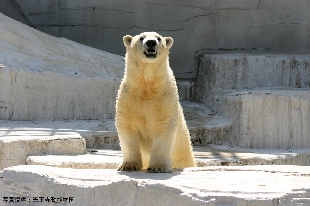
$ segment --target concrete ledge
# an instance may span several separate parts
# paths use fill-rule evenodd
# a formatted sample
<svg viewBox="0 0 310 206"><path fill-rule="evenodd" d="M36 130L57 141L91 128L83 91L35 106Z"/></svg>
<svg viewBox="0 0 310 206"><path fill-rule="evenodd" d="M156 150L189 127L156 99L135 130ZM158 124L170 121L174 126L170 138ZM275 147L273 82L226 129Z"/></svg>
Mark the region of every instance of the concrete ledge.
<svg viewBox="0 0 310 206"><path fill-rule="evenodd" d="M256 166L234 167L211 167L191 169L165 174L151 174L143 172L117 172L113 170L87 169L89 170L58 168L45 166L29 165L6 168L2 174L3 182L5 186L4 191L4 196L13 197L20 196L32 200L33 197L73 197L74 205L143 205L147 203L149 205L200 205L202 204L211 206L218 205L233 205L240 206L244 205L253 206L267 206L275 205L288 206L310 198L310 167L294 166Z"/></svg>
<svg viewBox="0 0 310 206"><path fill-rule="evenodd" d="M85 146L86 148L85 140L81 136L77 135L70 135L72 136L60 137L55 136L48 138L37 136L36 139L31 138L27 139L28 138L17 140L19 141L13 140L5 140L1 139L0 142L1 158L0 165L0 169L15 165L22 165L26 164L26 158L28 155L53 154L78 154L85 153Z"/></svg>
<svg viewBox="0 0 310 206"><path fill-rule="evenodd" d="M202 102L214 109L214 101L213 97L221 93L221 90L249 90L253 89L277 87L296 88L309 88L310 82L310 52L293 51L289 52L282 51L248 50L235 51L205 50L196 53L198 71L198 77L193 86L191 85L186 86L185 82L183 88L192 90L184 93L189 93L194 101Z"/></svg>
<svg viewBox="0 0 310 206"><path fill-rule="evenodd" d="M198 167L213 166L233 166L256 165L295 165L310 166L310 148L289 150L275 149L255 149L233 148L225 146L211 145L205 146L195 146L193 149L196 162ZM44 165L65 168L90 169L116 169L122 161L122 154L121 150L100 149L88 148L88 153L80 155L42 155L40 156L36 155L28 156L26 162L29 165Z"/></svg>
<svg viewBox="0 0 310 206"><path fill-rule="evenodd" d="M181 104L182 105L185 118L191 137L192 144L197 146L200 145L206 145L211 143L216 144L221 144L228 143L229 139L229 136L231 132L231 122L227 119L221 115L217 115L215 111L204 105L203 104L186 101L182 101Z"/></svg>
<svg viewBox="0 0 310 206"><path fill-rule="evenodd" d="M26 156L47 154L54 155L83 154L86 152L86 147L93 148L101 148L120 149L119 141L113 119L104 119L100 121L95 120L81 121L83 120L70 121L14 121L0 120L0 161L0 169L7 167L26 163ZM182 102L189 129L192 137L192 141L194 145L205 145L209 143L213 143L222 144L226 142L230 131L230 123L222 117L216 115L207 107L200 104L187 102ZM87 168L89 166L83 166Z"/></svg>
<svg viewBox="0 0 310 206"><path fill-rule="evenodd" d="M196 162L198 167L213 166L234 166L257 165L291 165L310 166L310 148L296 149L292 150L276 149L249 149L237 147L231 147L215 145L207 145L209 146L198 147L194 147L194 153Z"/></svg>
<svg viewBox="0 0 310 206"><path fill-rule="evenodd" d="M276 88L272 88L268 89L231 91L222 91L222 93L218 92L214 97L215 104L221 113L230 118L232 122L232 138L236 145L243 147L254 148L270 148L289 149L310 147L309 134L310 136L310 123L309 119L310 105L310 89Z"/></svg>
<svg viewBox="0 0 310 206"><path fill-rule="evenodd" d="M310 52L290 51L292 52L278 51L261 51L257 50L231 51L224 51L212 50L210 51L202 51L196 54L196 56L199 60L199 67L198 80L195 86L197 96L198 95L202 95L197 98L205 98L202 96L209 94L212 90L217 89L233 90L234 89L247 89L273 87L294 87L300 88L309 87L310 79L309 72L310 74Z"/></svg>
<svg viewBox="0 0 310 206"><path fill-rule="evenodd" d="M229 136L231 132L231 122L222 116L218 115L212 110L208 107L202 104L186 101L180 101L182 106L188 128L191 136L191 140L194 145L204 145L212 143L217 144L223 144L229 142ZM91 132L81 132L80 134L86 139L87 147L90 148L98 148L115 149L119 149L119 142L118 137L114 123L114 119L103 119L98 126L91 128Z"/></svg>
<svg viewBox="0 0 310 206"><path fill-rule="evenodd" d="M193 91L194 93L194 81L190 79L180 80L177 79L177 84L179 96L180 101L192 101L194 100L193 95L194 97Z"/></svg>
<svg viewBox="0 0 310 206"><path fill-rule="evenodd" d="M89 152L87 154L79 155L54 155L28 156L26 162L27 165L41 165L57 167L62 168L88 169L116 169L122 161L122 154L121 150L99 149L88 149Z"/></svg>
<svg viewBox="0 0 310 206"><path fill-rule="evenodd" d="M26 164L26 157L30 155L55 154L61 155L74 154L86 154L86 143L84 138L77 132L66 128L71 123L69 122L65 126L64 122L15 122L2 120L0 123L0 169L15 165ZM78 127L79 125L77 122L73 122L74 126Z"/></svg>
<svg viewBox="0 0 310 206"><path fill-rule="evenodd" d="M101 119L103 120L96 122L98 123L90 127L80 131L79 132L85 139L87 148L95 148L116 149L120 149L118 134L116 130L115 123L114 119Z"/></svg>
<svg viewBox="0 0 310 206"><path fill-rule="evenodd" d="M230 138L231 143L242 147L255 148L273 148L286 149L310 147L309 135L310 130L308 116L309 116L310 82L310 54L306 52L254 51L218 51L206 50L196 54L199 70L197 79L193 84L183 84L183 90L189 89L182 92L191 95L190 99L203 103L209 106L217 112L231 120L232 126Z"/></svg>
<svg viewBox="0 0 310 206"><path fill-rule="evenodd" d="M5 195L5 188L3 180L3 173L2 175L3 171L2 169L0 172L0 193L1 197L4 197Z"/></svg>

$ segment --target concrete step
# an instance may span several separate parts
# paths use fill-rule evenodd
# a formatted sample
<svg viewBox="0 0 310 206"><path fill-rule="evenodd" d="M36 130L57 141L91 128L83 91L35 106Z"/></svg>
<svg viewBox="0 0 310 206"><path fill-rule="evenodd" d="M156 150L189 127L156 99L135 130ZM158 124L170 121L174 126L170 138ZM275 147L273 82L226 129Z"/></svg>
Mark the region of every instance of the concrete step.
<svg viewBox="0 0 310 206"><path fill-rule="evenodd" d="M310 52L294 51L277 51L255 50L201 50L195 54L196 64L196 74L195 79L188 80L179 78L178 83L180 98L186 100L206 103L213 108L213 97L223 90L248 90L260 88L282 87L301 88L309 88L310 82Z"/></svg>
<svg viewBox="0 0 310 206"><path fill-rule="evenodd" d="M33 155L48 154L52 155L83 154L86 152L86 147L91 148L99 148L120 149L119 141L113 119L104 119L100 121L96 120L88 120L84 121L80 120L72 121L14 121L0 120L0 150L2 151L0 168L2 169L6 167L21 164L25 164L26 156ZM231 128L230 122L222 117L217 115L207 107L201 104L186 102L182 102L188 126L192 139L193 145L205 145L211 143L222 144L227 142Z"/></svg>
<svg viewBox="0 0 310 206"><path fill-rule="evenodd" d="M270 149L253 149L233 148L225 146L213 145L209 145L205 146L194 146L194 155L198 167L213 166L233 166L256 165L295 165L310 166L310 148L292 150ZM42 165L53 166L63 168L90 169L116 169L118 165L122 162L122 154L121 150L102 149L88 148L88 153L81 155L44 155L28 156L26 162L29 165Z"/></svg>
<svg viewBox="0 0 310 206"><path fill-rule="evenodd" d="M232 142L242 147L253 148L264 148L293 149L310 147L310 118L310 89L306 88L270 88L263 89L232 91L224 91L213 96L216 107L220 110L216 110L232 120Z"/></svg>
<svg viewBox="0 0 310 206"><path fill-rule="evenodd" d="M231 130L231 122L223 117L218 115L212 110L208 107L202 104L185 101L181 101L181 103L189 131L190 131L191 139L193 145L204 145L212 143L217 144L223 144L229 142L229 137ZM86 139L87 147L90 148L99 148L116 149L120 148L117 134L113 119L105 119L100 121L102 122L96 127L91 128L87 131L82 131L80 134Z"/></svg>
<svg viewBox="0 0 310 206"><path fill-rule="evenodd" d="M86 154L86 141L80 134L72 130L66 129L61 129L63 125L62 122L31 122L9 121L0 120L0 149L1 153L0 158L0 170L10 166L24 164L26 163L26 157L30 155L51 154L57 155L80 154ZM74 125L77 126L76 122Z"/></svg>
<svg viewBox="0 0 310 206"><path fill-rule="evenodd" d="M220 144L229 143L229 138L232 130L231 126L231 122L226 118L218 114L214 111L208 107L202 104L186 101L181 101L181 103L186 121L191 137L192 144L197 146L200 145L204 145L212 143L216 144Z"/></svg>
<svg viewBox="0 0 310 206"><path fill-rule="evenodd" d="M44 197L41 204L46 204L49 199L54 198L53 200L63 204L80 206L89 205L199 205L206 205L210 206L219 205L233 205L240 206L244 205L253 206L268 206L272 205L287 206L293 206L308 205L310 198L310 166L278 166L280 165L232 167L215 166L196 168L190 168L170 173L162 173L152 174L143 172L118 172L114 169L83 169L59 168L37 165L20 165L4 169L1 174L0 183L0 195L4 198L8 198L24 197L30 206L31 204L35 197ZM70 203L63 202L70 200ZM32 204L40 204L36 202Z"/></svg>
<svg viewBox="0 0 310 206"><path fill-rule="evenodd" d="M288 52L284 51L261 51L257 50L230 51L209 51L205 50L196 54L196 58L198 59L198 79L195 89L199 98L203 98L203 92L210 94L211 91L215 89L224 89L229 90L238 89L252 89L257 88L278 87L309 88L310 82L310 52L292 51Z"/></svg>
<svg viewBox="0 0 310 206"><path fill-rule="evenodd" d="M51 154L55 155L80 154L84 154L87 152L86 147L86 139L82 136L103 135L110 132L95 129L103 123L97 120L87 121L80 120L72 121L14 121L0 120L0 149L1 153L0 160L0 169L7 167L26 163L26 157L30 155Z"/></svg>
<svg viewBox="0 0 310 206"><path fill-rule="evenodd" d="M308 117L310 109L310 66L310 54L306 52L256 51L217 51L205 50L196 54L197 59L198 77L195 81L189 82L179 81L179 86L183 99L188 99L200 102L211 107L215 111L231 120L232 124L232 130L230 138L232 144L243 147L254 148L269 148L288 149L305 148L310 147L310 142L308 137L310 136L310 122Z"/></svg>

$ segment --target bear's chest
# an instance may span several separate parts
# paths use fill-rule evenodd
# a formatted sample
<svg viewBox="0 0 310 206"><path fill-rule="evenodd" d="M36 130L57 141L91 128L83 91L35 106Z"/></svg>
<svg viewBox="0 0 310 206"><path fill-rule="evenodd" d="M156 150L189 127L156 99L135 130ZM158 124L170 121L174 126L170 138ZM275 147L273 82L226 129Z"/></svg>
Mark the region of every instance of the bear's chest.
<svg viewBox="0 0 310 206"><path fill-rule="evenodd" d="M166 91L168 89L165 84L159 81L159 80L154 79L150 80L140 79L135 83L137 83L136 86L131 88L130 95L138 101L144 102L147 101L155 101L161 97Z"/></svg>
<svg viewBox="0 0 310 206"><path fill-rule="evenodd" d="M165 95L156 97L153 95L149 94L149 96L145 96L135 95L124 97L119 103L123 114L126 114L127 120L133 121L138 121L139 124L146 123L150 123L152 124L157 121L162 121L162 119L168 117L171 112L176 108L176 104L177 100L169 97Z"/></svg>

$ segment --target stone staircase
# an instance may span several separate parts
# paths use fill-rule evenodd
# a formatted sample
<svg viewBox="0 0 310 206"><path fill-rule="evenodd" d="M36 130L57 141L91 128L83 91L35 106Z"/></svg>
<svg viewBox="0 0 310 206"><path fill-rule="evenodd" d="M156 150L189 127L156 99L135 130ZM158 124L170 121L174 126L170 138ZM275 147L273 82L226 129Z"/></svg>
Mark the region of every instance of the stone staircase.
<svg viewBox="0 0 310 206"><path fill-rule="evenodd" d="M0 127L1 147L3 154L1 158L2 165L0 165L1 169L11 166L22 164L26 162L32 162L31 157L27 159L28 156L37 155L42 155L41 159L49 159L54 162L51 155L61 155L61 157L54 156L55 159L59 159L66 158L62 155L80 155L75 159L84 159L83 155L85 155L86 160L92 162L97 153L91 152L94 155L86 154L87 149L91 151L99 149L109 149L104 151L113 151L113 149L118 151L118 157L121 157L119 142L113 118L100 120L50 121L16 121L0 120ZM188 102L184 101L182 104L190 133L193 145L204 146L211 143L218 144L229 144L228 140L231 127L230 122L226 119L213 113L209 108L201 104ZM119 159L115 159L113 164L116 165L120 163ZM103 153L109 154L107 152L101 152L101 158ZM45 158L43 155L48 155L49 158ZM93 166L88 167L93 168Z"/></svg>
<svg viewBox="0 0 310 206"><path fill-rule="evenodd" d="M194 148L194 154L198 167L175 171L170 174L147 174L143 172L116 172L115 168L123 160L113 119L116 94L123 72L123 57L87 47L62 38L56 38L37 31L0 14L0 120L0 194L3 198L1 204L10 205L4 197L25 197L27 201L22 205L37 205L39 200L34 197L44 197L44 205L56 205L56 202L47 202L47 197L58 198L58 204L71 205L60 198L72 197L75 205L212 205L310 205L310 149L309 130L310 92L308 84L310 80L309 57L306 53L302 54L225 51L203 51L196 55L199 63L196 79L178 79L179 94Z"/></svg>
<svg viewBox="0 0 310 206"><path fill-rule="evenodd" d="M198 80L194 83L192 95L192 99L208 105L220 114L230 119L232 123L232 140L238 146L251 148L280 148L285 149L309 147L310 126L310 122L308 118L310 106L310 91L309 87L310 77L310 54L306 53L251 51L202 51L199 55L199 65Z"/></svg>

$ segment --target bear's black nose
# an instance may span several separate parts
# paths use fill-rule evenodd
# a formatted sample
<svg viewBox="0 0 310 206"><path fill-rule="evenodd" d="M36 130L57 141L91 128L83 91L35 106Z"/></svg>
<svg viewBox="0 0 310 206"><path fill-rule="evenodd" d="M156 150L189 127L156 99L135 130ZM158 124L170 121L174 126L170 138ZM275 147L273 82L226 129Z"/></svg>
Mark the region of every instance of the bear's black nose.
<svg viewBox="0 0 310 206"><path fill-rule="evenodd" d="M156 45L156 41L154 40L148 40L146 43L147 46L150 47L155 47Z"/></svg>

